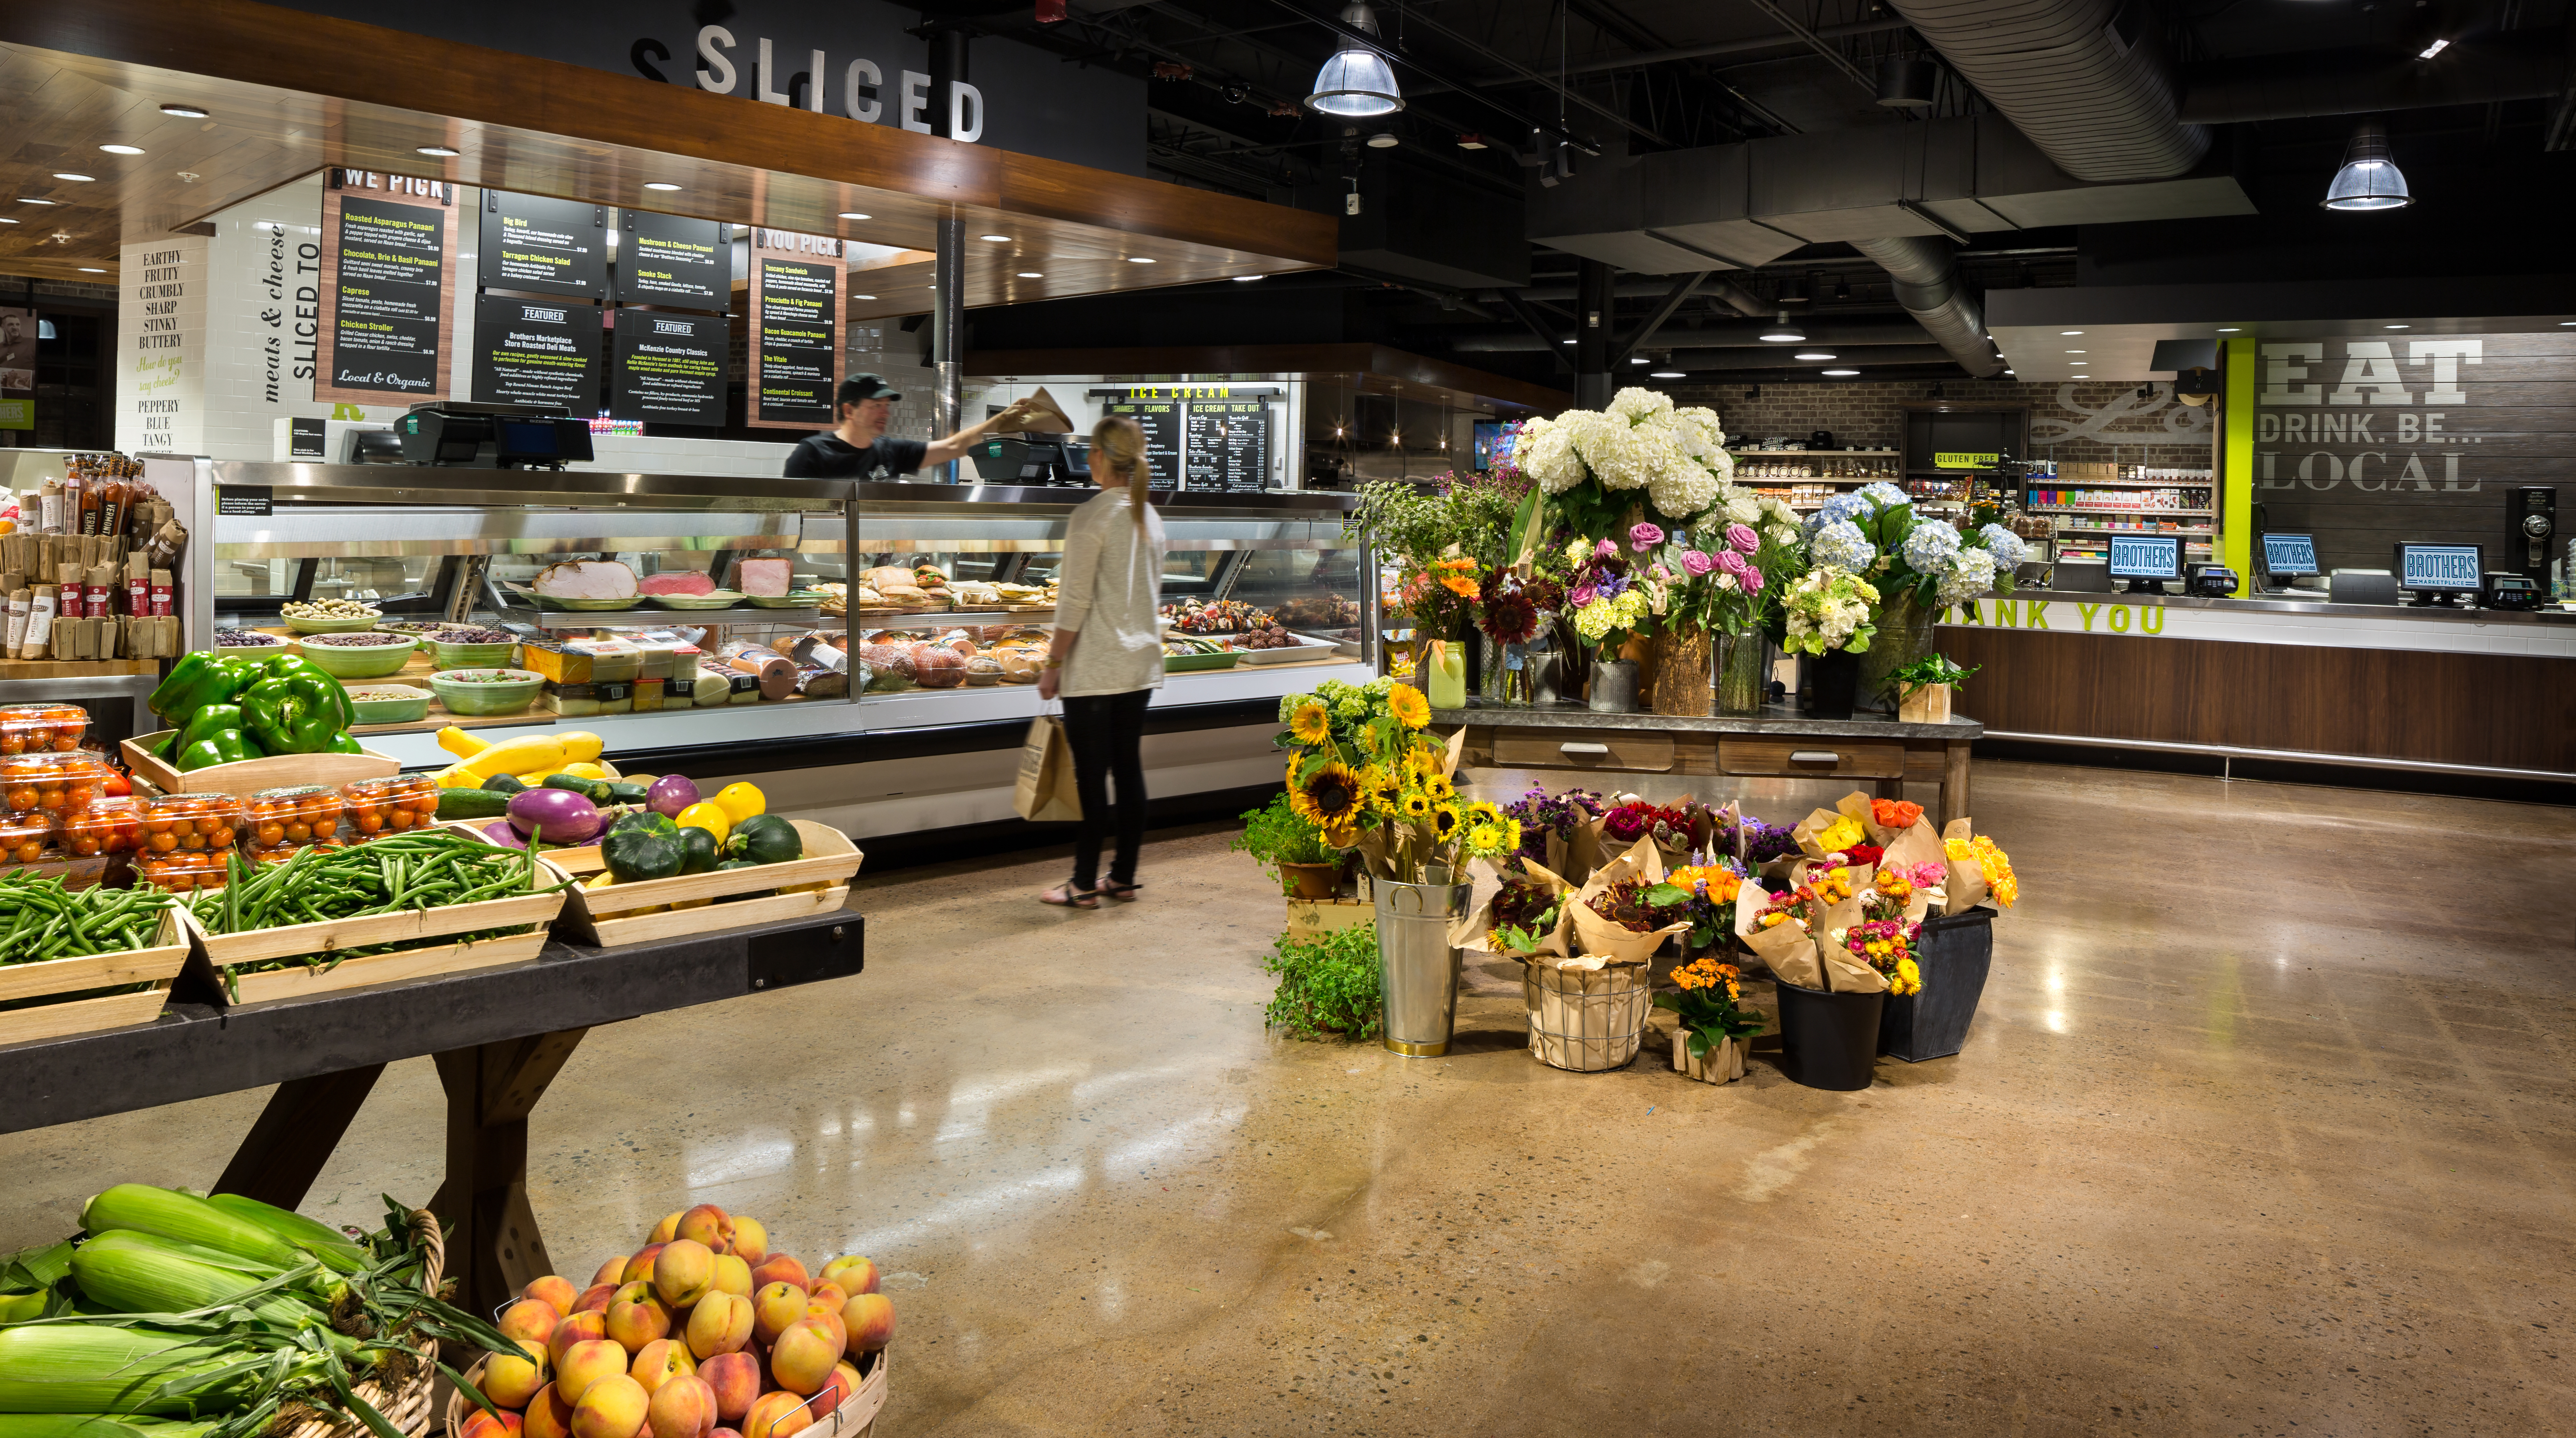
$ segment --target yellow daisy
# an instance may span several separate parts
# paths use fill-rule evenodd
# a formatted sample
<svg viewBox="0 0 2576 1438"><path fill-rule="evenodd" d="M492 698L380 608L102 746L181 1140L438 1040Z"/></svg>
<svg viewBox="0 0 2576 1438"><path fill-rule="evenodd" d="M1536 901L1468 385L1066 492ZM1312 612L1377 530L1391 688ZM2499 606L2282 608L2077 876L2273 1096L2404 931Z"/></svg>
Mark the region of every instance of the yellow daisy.
<svg viewBox="0 0 2576 1438"><path fill-rule="evenodd" d="M1296 709L1292 716L1290 727L1291 734L1301 744L1320 745L1330 738L1330 723L1328 711L1322 703L1310 700Z"/></svg>
<svg viewBox="0 0 2576 1438"><path fill-rule="evenodd" d="M1425 697L1419 690L1405 684L1397 684L1392 687L1387 700L1389 712L1401 723L1408 728L1419 730L1429 722L1430 708Z"/></svg>

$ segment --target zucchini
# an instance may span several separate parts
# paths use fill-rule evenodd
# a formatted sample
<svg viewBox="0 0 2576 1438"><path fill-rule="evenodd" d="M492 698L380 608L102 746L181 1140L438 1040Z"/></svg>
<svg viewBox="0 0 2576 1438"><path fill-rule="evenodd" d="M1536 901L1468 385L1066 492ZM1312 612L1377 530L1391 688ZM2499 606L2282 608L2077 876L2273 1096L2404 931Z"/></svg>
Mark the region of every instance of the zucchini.
<svg viewBox="0 0 2576 1438"><path fill-rule="evenodd" d="M568 773L560 772L547 776L542 787L560 789L581 794L596 804L609 802L609 784L603 780L592 780Z"/></svg>
<svg viewBox="0 0 2576 1438"><path fill-rule="evenodd" d="M511 795L494 789L453 788L439 790L437 813L438 818L470 820L501 817L506 814Z"/></svg>
<svg viewBox="0 0 2576 1438"><path fill-rule="evenodd" d="M483 782L483 788L506 795L523 791L528 786L515 775L501 774Z"/></svg>
<svg viewBox="0 0 2576 1438"><path fill-rule="evenodd" d="M631 805L644 805L649 797L648 786L618 781L608 781L608 801Z"/></svg>

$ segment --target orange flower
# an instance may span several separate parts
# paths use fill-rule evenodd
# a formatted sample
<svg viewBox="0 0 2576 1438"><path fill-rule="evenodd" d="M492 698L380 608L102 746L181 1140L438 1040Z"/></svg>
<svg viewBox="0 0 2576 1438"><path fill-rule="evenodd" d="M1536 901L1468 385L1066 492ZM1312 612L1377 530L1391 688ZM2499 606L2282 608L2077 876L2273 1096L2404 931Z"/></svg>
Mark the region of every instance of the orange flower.
<svg viewBox="0 0 2576 1438"><path fill-rule="evenodd" d="M1899 829L1910 827L1922 817L1924 810L1920 805L1900 800L1875 799L1871 801L1873 819L1882 828Z"/></svg>
<svg viewBox="0 0 2576 1438"><path fill-rule="evenodd" d="M1453 575L1442 578L1443 586L1461 597L1472 601L1480 598L1480 588L1474 580Z"/></svg>

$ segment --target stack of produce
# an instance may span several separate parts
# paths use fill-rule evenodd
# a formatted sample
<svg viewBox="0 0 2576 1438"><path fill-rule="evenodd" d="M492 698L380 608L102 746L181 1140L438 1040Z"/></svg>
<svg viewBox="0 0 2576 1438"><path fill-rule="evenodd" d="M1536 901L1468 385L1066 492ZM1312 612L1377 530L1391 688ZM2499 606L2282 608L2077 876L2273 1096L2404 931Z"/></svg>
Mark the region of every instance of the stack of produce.
<svg viewBox="0 0 2576 1438"><path fill-rule="evenodd" d="M348 730L356 713L341 682L296 653L263 657L195 651L181 657L146 702L170 727L145 745L149 752L183 772L270 755L365 752Z"/></svg>
<svg viewBox="0 0 2576 1438"><path fill-rule="evenodd" d="M501 1349L511 1342L488 1323L423 1291L430 1228L425 1219L389 1203L387 1228L355 1242L315 1220L235 1195L206 1197L129 1182L92 1197L82 1213L83 1237L13 1256L0 1273L0 1414L65 1415L61 1425L13 1421L9 1433L124 1433L117 1422L78 1426L77 1419L190 1419L166 1428L176 1438L251 1438L316 1412L363 1425L381 1438L402 1438L369 1396L417 1382L431 1344L444 1341Z"/></svg>
<svg viewBox="0 0 2576 1438"><path fill-rule="evenodd" d="M0 705L0 757L35 752L71 752L80 748L89 724L85 709L78 705L55 703Z"/></svg>
<svg viewBox="0 0 2576 1438"><path fill-rule="evenodd" d="M520 787L536 786L558 773L603 780L611 777L601 762L606 742L591 731L557 730L515 738L496 745L456 726L447 726L435 735L439 746L457 757L458 762L430 777L440 788L476 788L504 775L515 778Z"/></svg>
<svg viewBox="0 0 2576 1438"><path fill-rule="evenodd" d="M0 868L55 862L63 857L68 827L82 826L88 812L102 801L129 793L127 782L91 751L62 751L47 748L0 758Z"/></svg>
<svg viewBox="0 0 2576 1438"><path fill-rule="evenodd" d="M895 1316L870 1259L845 1255L810 1271L794 1257L769 1250L765 1227L709 1204L665 1216L635 1254L609 1258L583 1292L558 1275L532 1280L498 1320L504 1342L493 1344L469 1399L479 1408L462 1426L462 1438L706 1438L721 1428L745 1438L786 1438L830 1415L854 1396L894 1335Z"/></svg>
<svg viewBox="0 0 2576 1438"><path fill-rule="evenodd" d="M225 866L223 857L250 833L248 806L241 798L220 794L180 794L158 796L146 802L140 822L141 839L135 850L134 866L141 882L177 893L221 884Z"/></svg>

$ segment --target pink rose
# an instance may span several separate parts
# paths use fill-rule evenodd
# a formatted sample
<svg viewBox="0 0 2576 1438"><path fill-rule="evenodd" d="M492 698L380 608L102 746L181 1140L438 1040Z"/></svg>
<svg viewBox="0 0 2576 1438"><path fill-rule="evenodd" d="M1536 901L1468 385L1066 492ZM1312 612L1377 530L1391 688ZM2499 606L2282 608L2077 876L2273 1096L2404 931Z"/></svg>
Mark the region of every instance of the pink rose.
<svg viewBox="0 0 2576 1438"><path fill-rule="evenodd" d="M1681 557L1682 566L1685 572L1694 578L1705 576L1718 567L1718 562L1707 554L1696 550L1685 550Z"/></svg>
<svg viewBox="0 0 2576 1438"><path fill-rule="evenodd" d="M1641 553L1663 542L1665 535L1661 528L1651 523L1640 522L1631 528L1629 535L1632 551Z"/></svg>
<svg viewBox="0 0 2576 1438"><path fill-rule="evenodd" d="M1714 563L1717 568L1723 571L1740 577L1749 567L1739 554L1730 549L1720 551L1715 558Z"/></svg>
<svg viewBox="0 0 2576 1438"><path fill-rule="evenodd" d="M1662 562L1656 562L1651 567L1651 572L1654 578L1660 581L1669 581L1672 577L1670 572Z"/></svg>
<svg viewBox="0 0 2576 1438"><path fill-rule="evenodd" d="M1569 592L1567 599L1569 606L1575 609L1579 609L1591 603L1597 596L1597 592L1591 585L1584 585Z"/></svg>
<svg viewBox="0 0 2576 1438"><path fill-rule="evenodd" d="M1764 578L1760 571L1751 565L1744 565L1739 576L1744 589L1748 593L1758 592L1763 588Z"/></svg>
<svg viewBox="0 0 2576 1438"><path fill-rule="evenodd" d="M1608 559L1617 555L1618 551L1617 547L1612 540L1605 538L1599 541L1595 552L1597 558Z"/></svg>
<svg viewBox="0 0 2576 1438"><path fill-rule="evenodd" d="M1725 534L1726 540L1734 549L1748 555L1756 552L1759 546L1759 537L1753 529L1741 524L1729 524Z"/></svg>

